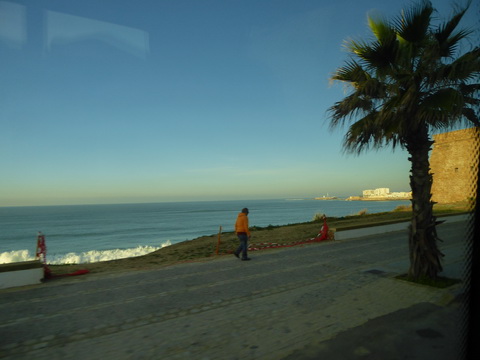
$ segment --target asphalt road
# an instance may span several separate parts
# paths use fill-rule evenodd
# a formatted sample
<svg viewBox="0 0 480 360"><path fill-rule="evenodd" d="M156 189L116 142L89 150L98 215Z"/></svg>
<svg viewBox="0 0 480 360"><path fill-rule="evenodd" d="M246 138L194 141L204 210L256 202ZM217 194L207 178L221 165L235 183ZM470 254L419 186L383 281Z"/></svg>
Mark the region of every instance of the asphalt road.
<svg viewBox="0 0 480 360"><path fill-rule="evenodd" d="M176 265L156 270L98 276L92 275L50 281L45 284L0 290L0 357L8 359L305 359L315 359L322 354L327 358L404 359L450 359L460 351L462 322L461 305L454 297L463 292L463 284L444 290L407 283L393 278L408 270L408 251L406 230L341 241L327 242L285 249L251 252L252 261L241 262L232 255L206 261ZM444 260L445 276L463 277L466 255L467 222L463 221L453 222L453 218L438 228L443 243L439 244L446 256Z"/></svg>

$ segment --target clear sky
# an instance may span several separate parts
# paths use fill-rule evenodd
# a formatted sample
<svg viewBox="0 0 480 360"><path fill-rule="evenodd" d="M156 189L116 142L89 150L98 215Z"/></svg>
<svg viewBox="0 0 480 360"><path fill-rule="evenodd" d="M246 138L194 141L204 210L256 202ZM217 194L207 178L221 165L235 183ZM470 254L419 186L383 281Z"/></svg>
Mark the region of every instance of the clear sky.
<svg viewBox="0 0 480 360"><path fill-rule="evenodd" d="M356 156L342 153L342 142L346 129L329 130L327 109L346 94L341 84L330 84L329 77L348 57L341 44L348 37L368 39L367 14L376 11L388 17L395 16L411 1L361 0L167 0L13 0L0 2L0 206L210 200L288 198L360 195L362 190L388 186L392 191L409 191L409 162L405 151L385 149ZM475 0L463 25L476 25L480 7ZM443 17L451 13L451 1L438 0L432 2Z"/></svg>

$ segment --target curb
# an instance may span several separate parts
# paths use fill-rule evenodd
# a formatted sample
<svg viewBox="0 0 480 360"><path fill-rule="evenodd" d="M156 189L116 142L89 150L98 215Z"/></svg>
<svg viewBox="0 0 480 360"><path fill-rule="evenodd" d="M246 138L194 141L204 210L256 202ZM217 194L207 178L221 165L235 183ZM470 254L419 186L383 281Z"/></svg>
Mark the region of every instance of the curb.
<svg viewBox="0 0 480 360"><path fill-rule="evenodd" d="M386 233L399 231L403 231L407 230L410 224L410 220L406 222L404 222L386 225L374 226L370 227L360 228L349 230L342 230L340 229L335 232L335 240L344 240ZM446 222L451 222L464 221L469 219L470 215L468 214L461 214L463 215L446 216L442 217L438 217L438 219L442 219Z"/></svg>

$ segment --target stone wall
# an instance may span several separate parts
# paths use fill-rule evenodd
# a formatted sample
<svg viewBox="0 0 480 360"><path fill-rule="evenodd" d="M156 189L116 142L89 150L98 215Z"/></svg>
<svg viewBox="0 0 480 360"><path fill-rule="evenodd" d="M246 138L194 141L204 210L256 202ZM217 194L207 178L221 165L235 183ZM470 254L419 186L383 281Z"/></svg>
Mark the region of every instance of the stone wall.
<svg viewBox="0 0 480 360"><path fill-rule="evenodd" d="M436 135L433 136L435 142L433 148L430 158L431 173L433 174L432 196L432 200L439 203L449 203L466 200L474 197L476 179L479 163L479 147L480 143L479 130L475 128L469 128Z"/></svg>

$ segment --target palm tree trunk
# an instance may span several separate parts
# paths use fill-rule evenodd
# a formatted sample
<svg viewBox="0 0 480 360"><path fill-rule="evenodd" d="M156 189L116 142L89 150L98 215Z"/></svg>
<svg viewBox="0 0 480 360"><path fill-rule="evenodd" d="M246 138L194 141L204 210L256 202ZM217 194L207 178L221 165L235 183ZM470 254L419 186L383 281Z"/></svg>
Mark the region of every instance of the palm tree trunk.
<svg viewBox="0 0 480 360"><path fill-rule="evenodd" d="M433 180L429 164L429 151L433 142L429 138L426 127L414 134L408 141L407 149L410 155L411 167L410 183L412 192L412 220L409 233L409 243L410 265L408 276L416 280L421 277L425 276L431 279L435 279L442 270L441 259L444 256L438 248L437 243L438 238L436 230L436 219L433 215L433 208L434 202L431 201L431 189Z"/></svg>

